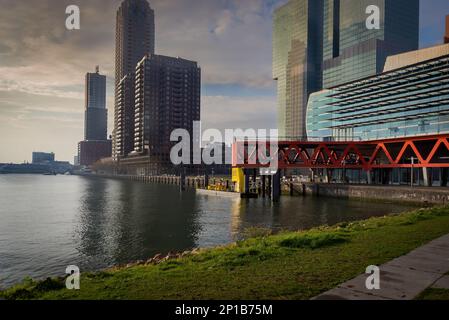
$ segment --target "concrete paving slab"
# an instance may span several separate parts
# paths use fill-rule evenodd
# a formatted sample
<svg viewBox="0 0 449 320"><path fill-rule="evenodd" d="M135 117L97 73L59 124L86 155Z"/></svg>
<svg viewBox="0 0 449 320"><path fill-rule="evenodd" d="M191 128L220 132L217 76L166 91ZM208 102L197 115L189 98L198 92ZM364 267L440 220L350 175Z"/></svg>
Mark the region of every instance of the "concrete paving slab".
<svg viewBox="0 0 449 320"><path fill-rule="evenodd" d="M432 287L432 288L443 289L448 289L449 291L449 276L444 276L438 280Z"/></svg>
<svg viewBox="0 0 449 320"><path fill-rule="evenodd" d="M393 266L381 266L380 281L380 290L370 290L366 288L366 280L369 275L362 275L343 284L339 287L359 292L385 298L399 300L407 300L412 299L426 288L432 285L440 276L438 274L400 268Z"/></svg>
<svg viewBox="0 0 449 320"><path fill-rule="evenodd" d="M417 254L428 253L435 254L439 256L444 260L445 259L449 259L449 248L444 248L433 246L426 246L415 250L409 254Z"/></svg>
<svg viewBox="0 0 449 320"><path fill-rule="evenodd" d="M393 260L386 265L400 267L405 269L416 270L435 273L442 275L449 270L449 259L445 259L433 253L416 254L404 256Z"/></svg>
<svg viewBox="0 0 449 320"><path fill-rule="evenodd" d="M334 289L333 289L314 298L311 300L391 300L389 299L388 299L370 294L363 293L343 288L338 287Z"/></svg>
<svg viewBox="0 0 449 320"><path fill-rule="evenodd" d="M366 280L369 275L363 274L315 298L321 300L339 299L348 300L382 300L386 299L405 300L409 300L413 299L426 289L437 285L444 288L449 288L449 276L444 276L449 270L449 235L446 235L403 256L395 259L381 266L380 267L380 290L368 290L366 287Z"/></svg>

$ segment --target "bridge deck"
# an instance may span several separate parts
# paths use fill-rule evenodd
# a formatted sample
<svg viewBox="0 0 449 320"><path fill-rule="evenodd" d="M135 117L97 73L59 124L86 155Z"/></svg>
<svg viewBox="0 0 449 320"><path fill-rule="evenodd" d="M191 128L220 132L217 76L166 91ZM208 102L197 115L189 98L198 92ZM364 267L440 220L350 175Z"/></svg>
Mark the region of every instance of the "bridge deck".
<svg viewBox="0 0 449 320"><path fill-rule="evenodd" d="M237 168L264 168L275 167L281 169L297 168L350 169L362 169L368 171L375 169L404 168L436 168L449 167L449 134L442 135L410 137L371 141L320 142L312 141L280 141L274 144L267 141L237 141L233 146L232 167ZM270 156L270 148L272 156Z"/></svg>

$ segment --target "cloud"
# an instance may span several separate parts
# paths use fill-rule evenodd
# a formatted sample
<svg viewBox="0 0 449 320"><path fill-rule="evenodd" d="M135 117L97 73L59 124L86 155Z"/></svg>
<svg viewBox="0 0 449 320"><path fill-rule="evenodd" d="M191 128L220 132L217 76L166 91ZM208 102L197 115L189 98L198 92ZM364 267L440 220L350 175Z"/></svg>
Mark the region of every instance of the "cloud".
<svg viewBox="0 0 449 320"><path fill-rule="evenodd" d="M76 151L77 142L83 139L83 101L79 99L57 97L25 93L0 91L0 144L2 148L0 155L0 163L12 161L19 162L30 159L32 150L52 151L56 153L58 159L71 160ZM275 97L266 96L256 97L202 96L202 115L203 129L214 128L221 130L228 129L268 129L275 128L276 124ZM109 129L112 130L112 112L110 111Z"/></svg>
<svg viewBox="0 0 449 320"><path fill-rule="evenodd" d="M0 162L9 160L20 161L29 157L30 150L51 150L56 152L64 159L70 159L76 150L76 143L83 137L84 83L85 73L100 65L101 72L108 77L109 132L112 130L115 32L115 15L122 0L0 0L0 90ZM274 128L276 124L275 96L273 90L274 82L271 78L272 50L272 11L287 0L150 0L156 16L156 53L172 56L179 56L200 62L204 89L202 109L204 127L219 128ZM447 0L422 1L422 46L430 45L442 41L444 13L449 13ZM65 8L73 3L81 8L81 31L69 31L65 29Z"/></svg>
<svg viewBox="0 0 449 320"><path fill-rule="evenodd" d="M240 97L218 96L204 96L202 99L202 115L203 129L211 128L221 130L230 129L272 129L276 128L276 101L275 97Z"/></svg>
<svg viewBox="0 0 449 320"><path fill-rule="evenodd" d="M3 81L1 89L19 90L33 93L67 95L73 98L76 93L65 90L67 86L82 86L84 74L98 64L102 66L102 72L112 79L114 75L115 19L116 11L121 1L117 0L99 0L95 1L81 0L39 0L30 5L29 0L0 0L1 7L9 9L0 11L0 39L2 39L0 67L0 73L10 75ZM269 86L271 82L271 10L274 4L269 1L255 0L240 1L236 0L154 0L150 2L156 13L156 47L158 53L174 56L180 56L200 62L203 70L204 83L235 83L259 87ZM71 4L77 4L81 10L81 31L69 31L65 29L65 7ZM78 95L82 94L82 90L78 90Z"/></svg>

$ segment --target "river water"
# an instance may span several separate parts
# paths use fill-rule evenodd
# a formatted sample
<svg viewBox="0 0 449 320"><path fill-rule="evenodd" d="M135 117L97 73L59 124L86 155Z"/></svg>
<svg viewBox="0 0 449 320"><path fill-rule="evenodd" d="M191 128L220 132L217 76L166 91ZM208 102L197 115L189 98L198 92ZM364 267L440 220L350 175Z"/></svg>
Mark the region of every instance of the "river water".
<svg viewBox="0 0 449 320"><path fill-rule="evenodd" d="M225 244L239 239L247 228L254 226L282 230L299 230L325 224L331 224L403 211L411 207L402 205L307 197L282 197L280 204L273 204L267 199L252 199L224 198L196 194L193 189L180 194L178 187L129 181L75 176L11 175L0 175L0 287L8 287L29 276L39 278L64 275L67 265L78 265L82 271L93 271L111 266L149 258L156 254Z"/></svg>

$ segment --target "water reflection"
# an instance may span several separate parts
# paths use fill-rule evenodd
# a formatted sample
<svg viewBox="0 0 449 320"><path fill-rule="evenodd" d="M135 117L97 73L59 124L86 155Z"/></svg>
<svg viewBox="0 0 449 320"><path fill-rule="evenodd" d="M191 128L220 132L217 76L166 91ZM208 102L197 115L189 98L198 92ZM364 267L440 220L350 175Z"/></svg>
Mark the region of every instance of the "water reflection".
<svg viewBox="0 0 449 320"><path fill-rule="evenodd" d="M198 211L196 207L195 196L192 192L186 193L181 193L175 188L168 186L146 185L128 181L119 181L100 179L85 179L84 192L80 199L79 219L76 224L75 237L79 253L83 256L82 265L89 269L125 263L134 260L145 259L157 253L178 250L190 249L195 247L196 239L200 227L197 223L196 215Z"/></svg>
<svg viewBox="0 0 449 320"><path fill-rule="evenodd" d="M239 239L247 227L258 226L278 231L284 229L295 230L390 213L404 211L407 206L318 198L282 198L280 203L274 204L268 199L242 199L200 195L191 190L180 194L179 187L127 181L67 176L11 176L0 177L0 281L0 286L8 286L28 276L38 278L63 274L67 265L79 265L83 271L97 270L116 264L125 264L132 261L146 259L157 253L166 253L170 251L180 251L197 247L209 247L225 244Z"/></svg>

